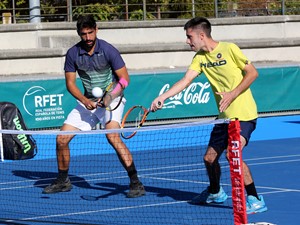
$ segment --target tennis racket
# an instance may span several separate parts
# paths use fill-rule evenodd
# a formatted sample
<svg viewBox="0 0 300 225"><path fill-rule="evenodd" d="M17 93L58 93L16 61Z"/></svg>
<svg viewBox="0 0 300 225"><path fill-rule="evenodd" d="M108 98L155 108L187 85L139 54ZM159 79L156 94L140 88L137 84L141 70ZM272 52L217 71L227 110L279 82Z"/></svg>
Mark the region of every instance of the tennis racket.
<svg viewBox="0 0 300 225"><path fill-rule="evenodd" d="M106 88L101 98L97 102L97 106L104 108L109 111L113 111L118 108L122 101L124 95L123 90L124 92L124 88L117 88L116 90L117 85L121 85L119 83L114 81L115 82L111 82Z"/></svg>
<svg viewBox="0 0 300 225"><path fill-rule="evenodd" d="M125 139L129 139L133 137L137 132L137 129L139 129L143 125L146 120L146 119L150 112L152 112L150 108L146 109L146 108L140 105L136 105L136 106L131 107L126 113L123 118L121 125L121 128L136 128L136 130L135 130L131 132L127 132L125 131L121 133L121 136ZM161 104L159 101L158 105L160 106Z"/></svg>

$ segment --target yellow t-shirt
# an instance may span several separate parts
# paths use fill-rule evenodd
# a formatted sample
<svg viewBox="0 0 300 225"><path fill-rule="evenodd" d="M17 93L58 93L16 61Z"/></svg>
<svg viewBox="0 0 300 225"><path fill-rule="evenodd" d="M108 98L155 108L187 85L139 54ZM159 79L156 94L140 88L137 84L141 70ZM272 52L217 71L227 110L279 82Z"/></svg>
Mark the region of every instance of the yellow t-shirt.
<svg viewBox="0 0 300 225"><path fill-rule="evenodd" d="M221 96L215 94L215 92L227 92L232 90L243 80L243 70L246 64L251 63L241 51L239 47L233 43L219 42L218 46L211 52L200 51L196 53L189 68L199 73L204 73L209 81L213 90L218 108ZM257 118L257 109L256 104L251 92L250 88L249 88L239 95L224 112L219 114L219 118L231 118L229 119L237 118L242 121L248 121Z"/></svg>

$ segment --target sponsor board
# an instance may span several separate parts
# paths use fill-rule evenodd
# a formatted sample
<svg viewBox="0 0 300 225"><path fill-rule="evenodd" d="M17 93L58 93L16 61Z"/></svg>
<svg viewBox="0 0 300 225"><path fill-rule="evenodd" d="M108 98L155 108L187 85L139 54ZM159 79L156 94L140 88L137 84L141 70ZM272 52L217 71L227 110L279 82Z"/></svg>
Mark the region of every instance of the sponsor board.
<svg viewBox="0 0 300 225"><path fill-rule="evenodd" d="M45 128L56 127L60 127L63 123L71 109L75 106L76 102L74 98L67 92L65 87L65 83L63 79L58 79L54 80L40 80L16 82L0 83L0 88L2 84L5 85L5 89L0 89L0 92L1 96L0 101L6 101L11 102L17 105L23 117L26 124L29 129Z"/></svg>
<svg viewBox="0 0 300 225"><path fill-rule="evenodd" d="M45 128L52 127L61 127L68 114L76 105L76 101L72 95L67 91L64 79L53 79L51 80L38 80L11 82L0 82L0 101L7 101L16 104L20 110L29 129ZM298 96L300 81L300 70L298 65L293 67L287 67L265 68L258 69L259 76L251 86L252 92L257 104L259 112L268 112L290 110L300 110L300 102ZM181 92L165 101L163 109L149 115L148 120L169 119L173 119L214 116L218 114L217 106L209 83L205 76L201 75L194 80L190 85ZM148 108L155 97L165 92L180 79L184 76L184 72L166 72L162 73L136 74L131 75L131 81L129 86L125 90L126 101L125 112L133 105L142 105ZM79 77L77 83L80 89L83 90Z"/></svg>

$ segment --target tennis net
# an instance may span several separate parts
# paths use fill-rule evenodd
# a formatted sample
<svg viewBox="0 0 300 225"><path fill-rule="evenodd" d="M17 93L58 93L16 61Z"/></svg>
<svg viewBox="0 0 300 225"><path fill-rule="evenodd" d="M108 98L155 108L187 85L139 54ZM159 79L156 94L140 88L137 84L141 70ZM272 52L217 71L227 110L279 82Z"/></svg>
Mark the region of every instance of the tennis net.
<svg viewBox="0 0 300 225"><path fill-rule="evenodd" d="M206 150L211 130L216 123L232 123L225 120L213 120L187 123L142 127L134 137L127 140L123 140L132 153L139 177L146 190L146 195L138 198L125 198L129 188L129 179L112 147L108 144L105 135L112 132L119 133L124 130L94 130L87 132L35 131L18 131L0 130L1 134L19 133L32 135L36 141L38 148L38 153L33 159L25 160L5 160L0 163L1 182L0 187L1 203L0 207L1 215L0 222L7 224L128 224L191 224L222 225L237 224L240 216L239 211L244 210L240 202L244 197L236 201L236 195L232 202L231 193L241 193L236 184L241 185L242 181L237 177L230 176L230 171L237 171L234 167L238 161L234 160L229 164L224 154L220 161L222 172L221 185L229 197L223 204L197 205L192 204L190 200L206 189L209 184L203 160L203 156ZM56 137L58 135L76 135L70 143L71 160L69 174L74 189L68 192L53 194L42 194L43 188L51 183L57 177L56 147ZM233 152L237 149L233 146Z"/></svg>

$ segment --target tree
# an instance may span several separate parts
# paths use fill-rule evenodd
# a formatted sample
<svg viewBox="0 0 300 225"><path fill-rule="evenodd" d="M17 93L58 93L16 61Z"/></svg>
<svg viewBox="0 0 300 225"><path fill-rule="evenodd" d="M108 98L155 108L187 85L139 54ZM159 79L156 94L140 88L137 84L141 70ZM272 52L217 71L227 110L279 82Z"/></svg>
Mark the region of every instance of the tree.
<svg viewBox="0 0 300 225"><path fill-rule="evenodd" d="M146 11L144 13L143 0L125 0L111 0L40 0L42 17L42 22L49 21L66 21L70 13L68 9L68 1L72 1L72 19L76 20L80 14L92 14L96 20L106 21L109 20L143 20L146 13L146 19L173 19L190 18L195 15L211 18L216 17L215 12L215 6L218 10L218 17L243 16L272 15L278 15L282 14L282 10L281 5L283 0L146 0ZM18 22L28 22L29 16L29 0L15 0L15 6L12 5L12 0L0 0L0 12L13 12L13 7ZM285 0L286 15L297 15L300 11L300 5L299 0Z"/></svg>
<svg viewBox="0 0 300 225"><path fill-rule="evenodd" d="M120 16L119 6L112 6L108 4L104 4L96 3L95 4L91 4L84 6L80 6L76 7L73 11L73 15L75 19L79 18L77 17L83 14L92 14L95 20L99 21L97 20L105 21L118 19Z"/></svg>

